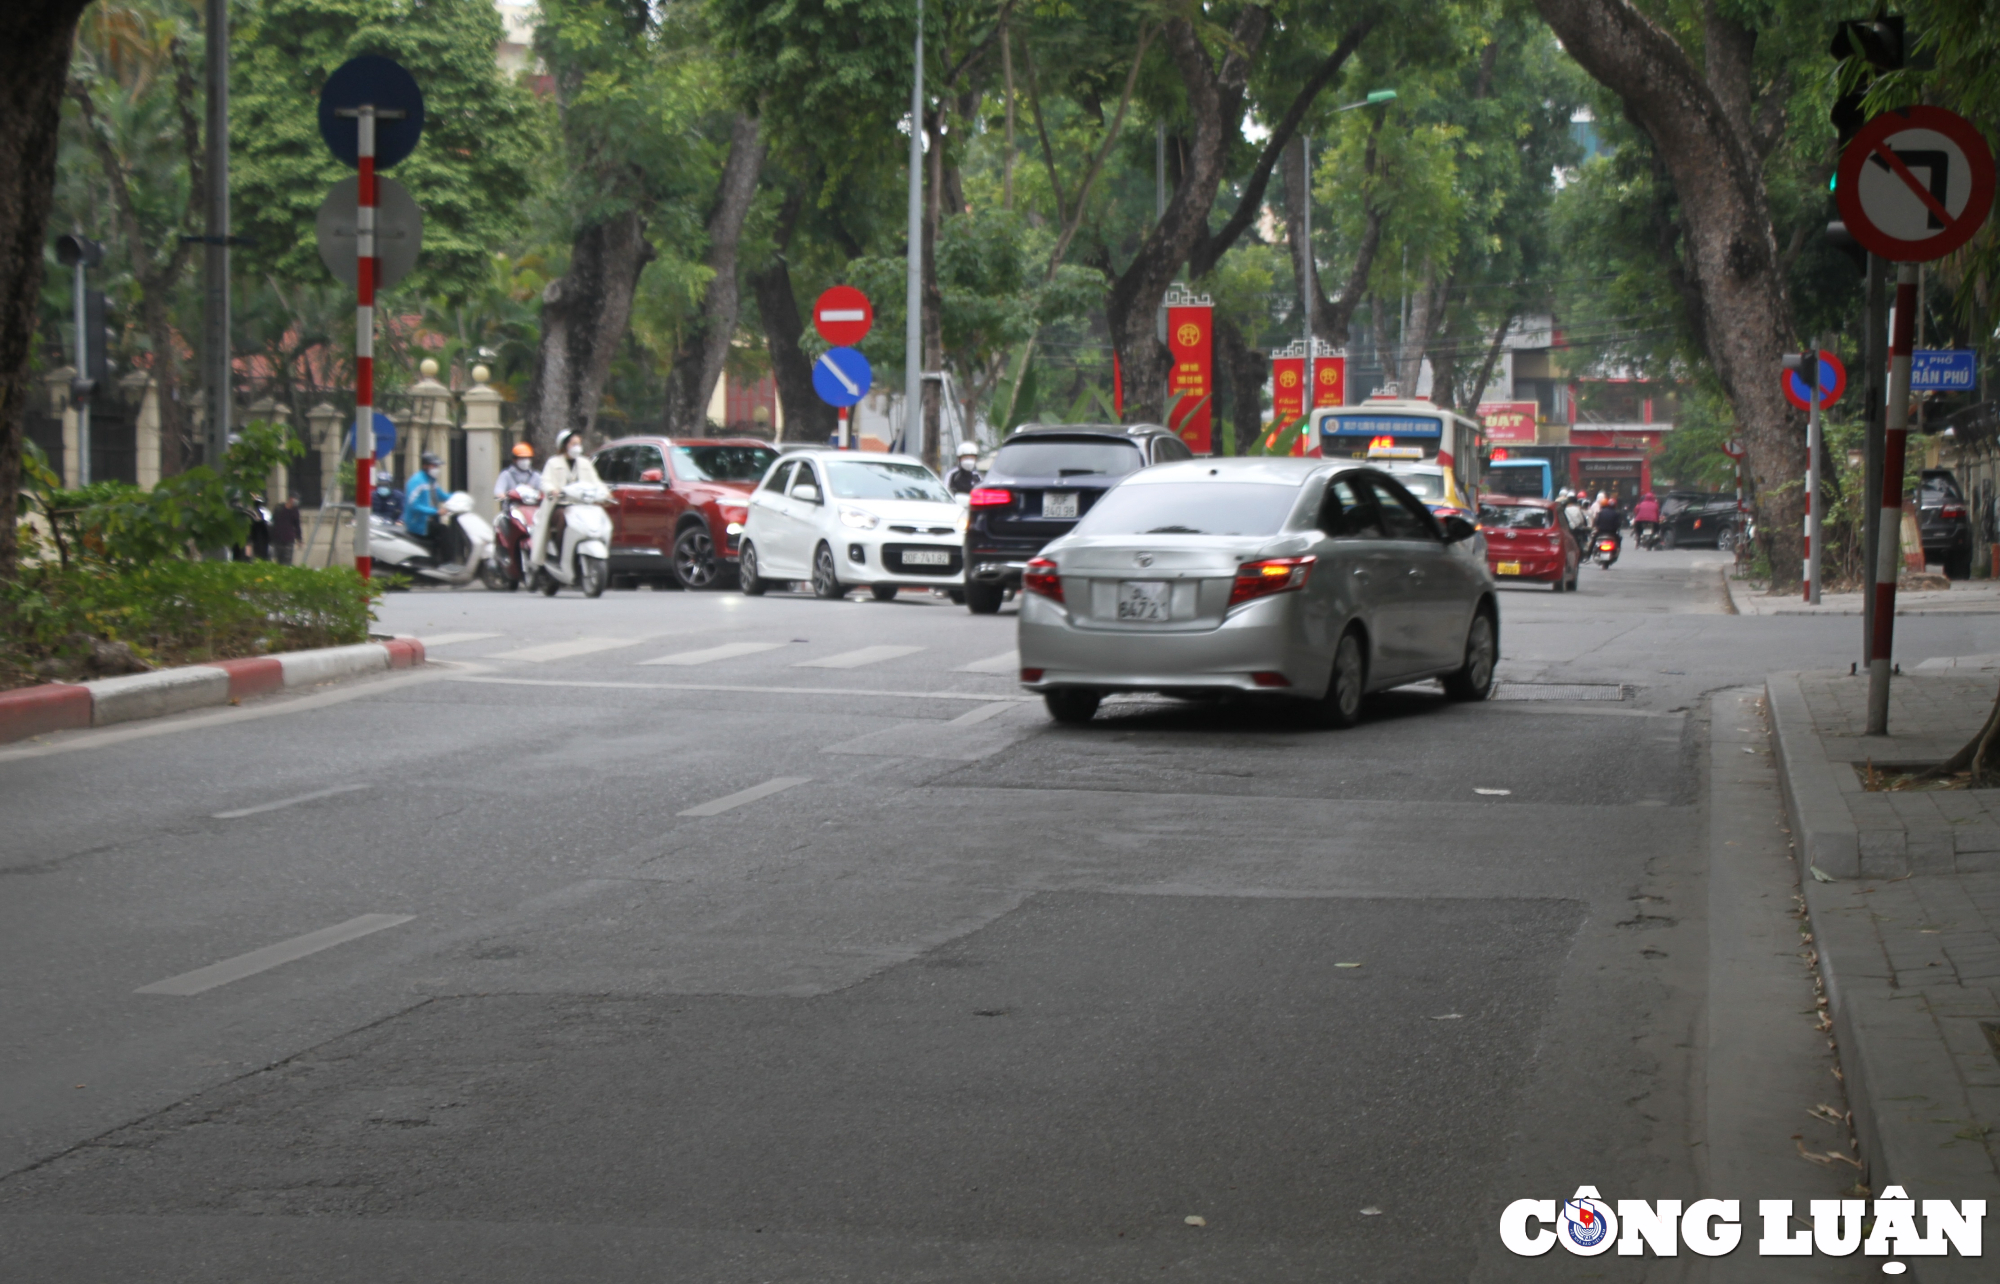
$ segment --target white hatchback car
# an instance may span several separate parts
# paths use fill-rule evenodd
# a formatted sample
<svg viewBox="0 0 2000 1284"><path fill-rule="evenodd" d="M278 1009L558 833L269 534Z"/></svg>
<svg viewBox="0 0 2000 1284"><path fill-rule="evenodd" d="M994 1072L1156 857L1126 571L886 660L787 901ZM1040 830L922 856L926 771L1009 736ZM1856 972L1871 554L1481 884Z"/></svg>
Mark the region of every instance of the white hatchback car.
<svg viewBox="0 0 2000 1284"><path fill-rule="evenodd" d="M739 580L744 593L754 595L786 582L809 581L816 596L836 600L857 587L868 587L878 600L890 600L901 587L940 588L961 599L964 585L963 536L967 512L928 467L914 457L815 449L788 453L773 464L750 497L740 545Z"/></svg>

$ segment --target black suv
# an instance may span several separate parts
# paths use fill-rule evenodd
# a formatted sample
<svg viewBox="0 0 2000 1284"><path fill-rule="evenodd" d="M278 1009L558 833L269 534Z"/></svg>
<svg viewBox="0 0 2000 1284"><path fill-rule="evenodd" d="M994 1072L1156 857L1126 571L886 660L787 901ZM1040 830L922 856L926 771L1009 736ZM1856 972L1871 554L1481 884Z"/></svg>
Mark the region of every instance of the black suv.
<svg viewBox="0 0 2000 1284"><path fill-rule="evenodd" d="M1024 565L1052 541L1068 532L1104 492L1128 475L1153 464L1193 458L1193 453L1175 434L1160 425L1025 425L1002 442L987 473L971 495L966 540L966 604L973 613L996 613L1010 588L1019 588Z"/></svg>
<svg viewBox="0 0 2000 1284"><path fill-rule="evenodd" d="M1735 536L1740 526L1740 518L1734 493L1671 492L1661 505L1661 548L1672 549L1680 547L1705 546L1723 549L1733 548Z"/></svg>
<svg viewBox="0 0 2000 1284"><path fill-rule="evenodd" d="M1919 529L1925 562L1940 562L1947 578L1957 580L1970 578L1973 555L1973 535L1970 511L1953 473L1943 469L1926 469L1922 471L1918 502Z"/></svg>

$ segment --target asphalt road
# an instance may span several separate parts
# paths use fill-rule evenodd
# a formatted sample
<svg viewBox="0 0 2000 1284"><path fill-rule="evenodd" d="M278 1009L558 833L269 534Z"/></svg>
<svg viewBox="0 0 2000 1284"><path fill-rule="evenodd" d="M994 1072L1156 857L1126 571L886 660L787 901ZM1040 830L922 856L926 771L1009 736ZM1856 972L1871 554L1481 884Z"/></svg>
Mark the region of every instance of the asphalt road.
<svg viewBox="0 0 2000 1284"><path fill-rule="evenodd" d="M1759 1085L1705 1085L1717 994L1708 935L1711 832L1782 844L1767 794L1712 811L1711 784L1766 765L1742 727L1711 743L1709 697L1779 669L1848 663L1859 621L1727 615L1714 553L1636 553L1571 595L1505 591L1501 700L1461 707L1422 687L1381 696L1356 730L1317 732L1243 708L1117 699L1087 728L1058 728L1013 684L1013 613L977 618L932 597L830 604L793 594L613 592L601 599L416 591L389 600L381 627L427 638L425 671L0 749L0 1194L0 1275L27 1280L792 1281L1681 1279L1699 1262L1509 1258L1493 1233L1498 1209L1515 1197L1701 1197L1714 1145L1796 1165L1801 1199L1840 1182L1792 1158L1791 1125L1708 1136L1719 1093L1754 1094ZM1821 1092L1803 972L1765 1014L1769 1074ZM2000 615L1901 620L1900 659L2000 651Z"/></svg>

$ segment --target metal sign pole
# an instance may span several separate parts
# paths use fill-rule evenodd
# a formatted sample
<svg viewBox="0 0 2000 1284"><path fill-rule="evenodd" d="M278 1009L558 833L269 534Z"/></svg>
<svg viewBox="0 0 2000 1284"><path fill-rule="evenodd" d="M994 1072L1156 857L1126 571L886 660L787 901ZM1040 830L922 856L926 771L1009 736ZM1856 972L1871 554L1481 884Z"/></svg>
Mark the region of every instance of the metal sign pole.
<svg viewBox="0 0 2000 1284"><path fill-rule="evenodd" d="M204 263L203 365L207 412L205 462L219 473L228 442L232 405L232 381L230 295L229 115L228 111L229 17L227 0L207 0L205 7L207 200Z"/></svg>
<svg viewBox="0 0 2000 1284"><path fill-rule="evenodd" d="M902 448L907 452L914 441L920 454L922 449L921 408L923 378L921 265L923 224L922 171L923 92L924 74L923 33L923 3L918 3L913 58L907 208L905 371L905 399Z"/></svg>
<svg viewBox="0 0 2000 1284"><path fill-rule="evenodd" d="M376 113L373 104L362 104L357 112L358 168L356 240L357 270L355 446L355 512L353 550L357 573L365 580L371 575L369 519L372 497L372 469L374 449L373 382L373 335L376 187L375 158Z"/></svg>
<svg viewBox="0 0 2000 1284"><path fill-rule="evenodd" d="M1902 495L1906 450L1912 338L1916 305L1916 263L1898 263L1884 437L1885 447L1878 520L1880 536L1874 590L1874 630L1870 656L1866 735L1888 735L1888 714L1897 576L1901 565Z"/></svg>
<svg viewBox="0 0 2000 1284"><path fill-rule="evenodd" d="M1816 342L1804 358L1807 364L1808 414L1808 457L1806 478L1807 498L1805 537L1806 551L1804 597L1808 605L1819 605L1821 596L1821 537L1820 482L1822 463L1822 415L1819 353Z"/></svg>
<svg viewBox="0 0 2000 1284"><path fill-rule="evenodd" d="M86 269L81 255L74 267L75 371L74 379L80 382L89 378L89 350L86 291ZM78 471L79 486L88 486L92 483L91 464L91 397L75 398L78 423L79 466Z"/></svg>
<svg viewBox="0 0 2000 1284"><path fill-rule="evenodd" d="M1311 244L1310 136L1301 131L1301 244L1299 254L1300 293L1302 306L1304 353L1302 372L1301 412L1303 420L1299 433L1302 443L1312 424L1312 412L1316 396L1316 368L1313 317L1313 252Z"/></svg>
<svg viewBox="0 0 2000 1284"><path fill-rule="evenodd" d="M1872 499L1881 492L1884 446L1882 428L1886 396L1883 378L1887 363L1882 343L1886 326L1886 260L1871 253L1867 259L1866 295L1862 344L1864 416L1864 497L1870 497L1865 504L1863 537L1864 565L1862 664L1865 669L1872 665L1875 615L1875 598L1872 589L1874 551L1880 544L1880 509Z"/></svg>

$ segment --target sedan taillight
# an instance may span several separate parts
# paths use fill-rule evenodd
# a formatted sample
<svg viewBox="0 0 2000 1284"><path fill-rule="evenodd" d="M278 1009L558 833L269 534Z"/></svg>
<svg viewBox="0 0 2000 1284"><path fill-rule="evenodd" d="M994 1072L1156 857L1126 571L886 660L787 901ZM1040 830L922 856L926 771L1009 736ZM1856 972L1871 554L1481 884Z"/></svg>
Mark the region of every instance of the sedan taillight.
<svg viewBox="0 0 2000 1284"><path fill-rule="evenodd" d="M981 487L971 490L969 497L969 506L973 508L998 507L1010 505L1014 499L1010 490L1003 488L989 488Z"/></svg>
<svg viewBox="0 0 2000 1284"><path fill-rule="evenodd" d="M1965 519L1968 515L1968 508L1962 504L1945 504L1938 510L1938 515L1941 519L1950 520Z"/></svg>
<svg viewBox="0 0 2000 1284"><path fill-rule="evenodd" d="M1038 594L1058 603L1064 603L1063 587L1057 563L1051 559L1037 557L1027 563L1023 575L1023 588L1028 592Z"/></svg>
<svg viewBox="0 0 2000 1284"><path fill-rule="evenodd" d="M1310 555L1300 557L1267 559L1243 564L1238 568L1228 602L1229 608L1260 597L1301 589L1307 581L1316 558Z"/></svg>

